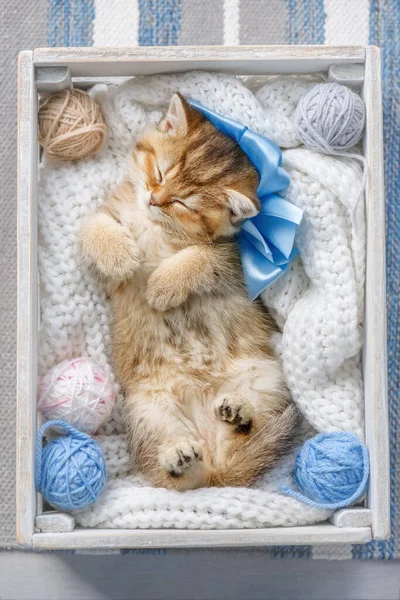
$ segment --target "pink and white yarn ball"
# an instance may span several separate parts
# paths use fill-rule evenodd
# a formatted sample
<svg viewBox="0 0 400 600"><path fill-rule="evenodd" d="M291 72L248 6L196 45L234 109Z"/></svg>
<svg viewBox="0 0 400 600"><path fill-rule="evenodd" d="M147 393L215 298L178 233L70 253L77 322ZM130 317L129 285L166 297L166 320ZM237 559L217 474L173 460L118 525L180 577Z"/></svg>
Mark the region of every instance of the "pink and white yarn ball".
<svg viewBox="0 0 400 600"><path fill-rule="evenodd" d="M100 426L110 416L115 400L115 394L114 387L105 373L101 368L89 359L82 357L71 360L66 360L52 368L43 378L38 387L38 408L46 420L61 419L81 431L90 434L95 433Z"/></svg>

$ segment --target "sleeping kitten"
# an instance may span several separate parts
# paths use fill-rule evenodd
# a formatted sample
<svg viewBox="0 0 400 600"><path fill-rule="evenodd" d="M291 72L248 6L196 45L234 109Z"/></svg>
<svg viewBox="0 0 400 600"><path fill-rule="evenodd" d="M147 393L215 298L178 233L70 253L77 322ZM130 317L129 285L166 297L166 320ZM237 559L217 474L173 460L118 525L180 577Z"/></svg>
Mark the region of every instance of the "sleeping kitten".
<svg viewBox="0 0 400 600"><path fill-rule="evenodd" d="M99 276L110 298L112 315L112 356L116 374L124 388L126 425L135 467L149 477L154 485L182 490L206 486L247 486L266 468L271 468L288 449L299 416L289 397L280 366L271 347L272 322L260 302L249 302L245 288L235 236L242 220L256 215L260 207L257 196L258 174L237 144L221 133L179 95L174 94L168 112L159 125L146 133L133 149L132 166L126 180L84 225L80 237L80 248L83 259Z"/></svg>

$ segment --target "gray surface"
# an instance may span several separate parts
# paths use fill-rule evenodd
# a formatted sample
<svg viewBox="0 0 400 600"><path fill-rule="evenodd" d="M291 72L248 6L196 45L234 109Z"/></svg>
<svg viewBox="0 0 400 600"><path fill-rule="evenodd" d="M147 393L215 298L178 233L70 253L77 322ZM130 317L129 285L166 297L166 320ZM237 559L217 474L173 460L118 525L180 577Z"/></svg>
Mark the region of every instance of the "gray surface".
<svg viewBox="0 0 400 600"><path fill-rule="evenodd" d="M259 0L248 0L240 3L240 44L263 44L267 43L273 45L282 44L286 37L286 32L288 20L287 8L287 4L281 0L269 0L265 3L265 7L260 9L260 4Z"/></svg>
<svg viewBox="0 0 400 600"><path fill-rule="evenodd" d="M71 600L124 599L139 600L252 600L278 599L283 600L373 600L398 600L400 591L400 566L398 562L369 562L349 561L335 562L288 560L266 560L262 551L171 551L166 554L149 550L123 556L104 556L7 553L0 556L0 596L2 600Z"/></svg>
<svg viewBox="0 0 400 600"><path fill-rule="evenodd" d="M192 0L181 0L181 25L178 37L178 45L223 45L223 6L222 2L214 0L204 0L200 3Z"/></svg>
<svg viewBox="0 0 400 600"><path fill-rule="evenodd" d="M0 160L1 176L0 201L0 357L0 379L1 383L0 404L1 417L0 424L1 455L0 462L0 546L11 545L15 543L15 370L16 344L16 201L17 161L16 144L17 122L17 60L18 52L23 49L32 49L45 44L46 36L47 0L33 0L29 2L25 0L0 0L0 72L1 76L0 97Z"/></svg>

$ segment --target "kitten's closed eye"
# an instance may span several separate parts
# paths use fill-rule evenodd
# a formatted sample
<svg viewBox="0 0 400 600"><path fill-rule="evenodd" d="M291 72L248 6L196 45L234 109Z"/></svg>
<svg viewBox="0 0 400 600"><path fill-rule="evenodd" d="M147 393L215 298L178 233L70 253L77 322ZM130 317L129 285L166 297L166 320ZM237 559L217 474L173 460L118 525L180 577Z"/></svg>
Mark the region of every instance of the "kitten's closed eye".
<svg viewBox="0 0 400 600"><path fill-rule="evenodd" d="M163 184L165 181L164 176L161 171L158 165L156 163L154 166L155 171L155 175L156 181L158 184Z"/></svg>
<svg viewBox="0 0 400 600"><path fill-rule="evenodd" d="M173 203L175 203L179 205L183 208L191 212L198 212L194 207L189 204L189 200L185 199L182 199L174 197L172 199Z"/></svg>

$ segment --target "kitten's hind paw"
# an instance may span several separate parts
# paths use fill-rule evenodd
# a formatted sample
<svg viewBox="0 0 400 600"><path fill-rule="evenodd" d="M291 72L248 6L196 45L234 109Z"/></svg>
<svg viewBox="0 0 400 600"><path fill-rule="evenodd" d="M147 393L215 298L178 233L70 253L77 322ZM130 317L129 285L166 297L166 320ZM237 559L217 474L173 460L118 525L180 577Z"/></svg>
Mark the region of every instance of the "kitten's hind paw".
<svg viewBox="0 0 400 600"><path fill-rule="evenodd" d="M165 471L175 478L180 476L197 462L202 460L202 451L201 444L195 440L181 440L172 445L164 447L160 452L159 457L160 462Z"/></svg>
<svg viewBox="0 0 400 600"><path fill-rule="evenodd" d="M214 412L216 417L233 425L238 433L249 433L252 427L253 415L253 407L247 403L245 399L240 396L226 394L219 397L217 399L214 406Z"/></svg>

